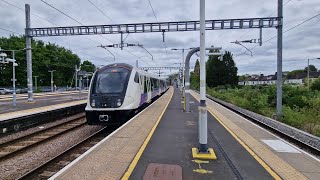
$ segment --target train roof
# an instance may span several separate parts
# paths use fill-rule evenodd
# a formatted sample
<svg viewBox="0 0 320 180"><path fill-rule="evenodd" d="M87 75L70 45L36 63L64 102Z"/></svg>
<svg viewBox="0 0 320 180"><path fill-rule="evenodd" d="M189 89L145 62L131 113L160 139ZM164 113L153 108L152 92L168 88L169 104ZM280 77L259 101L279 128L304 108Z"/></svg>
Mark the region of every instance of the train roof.
<svg viewBox="0 0 320 180"><path fill-rule="evenodd" d="M144 75L147 76L158 79L162 80L166 80L165 78L157 76L157 75L150 73L146 72L146 71L132 66L132 65L124 63L112 63L114 64L110 64L103 67L98 70L98 71L102 71L108 68L113 67L124 67L129 69L132 70L134 69L135 70L139 73Z"/></svg>

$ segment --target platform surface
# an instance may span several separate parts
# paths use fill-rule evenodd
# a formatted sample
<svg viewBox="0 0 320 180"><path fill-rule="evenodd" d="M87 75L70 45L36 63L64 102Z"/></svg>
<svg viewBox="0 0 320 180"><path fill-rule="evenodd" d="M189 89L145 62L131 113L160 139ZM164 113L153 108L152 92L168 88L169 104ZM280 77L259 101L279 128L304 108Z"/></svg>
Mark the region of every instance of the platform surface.
<svg viewBox="0 0 320 180"><path fill-rule="evenodd" d="M320 179L320 160L280 138L279 137L260 127L240 116L207 98L208 113L213 114L220 124L223 124L235 138L237 138L248 147L253 154L254 154L269 167L279 176L284 179ZM190 92L199 101L199 94L193 91Z"/></svg>
<svg viewBox="0 0 320 180"><path fill-rule="evenodd" d="M45 93L34 93L33 97L34 101L30 103L31 102L27 102L27 94L18 94L17 97L17 106L13 106L12 103L12 95L1 95L0 98L0 114L11 113L15 113L19 111L27 110L31 109L60 104L77 101L86 99L87 97L87 92L89 91L83 91L80 95L78 91L69 91L71 92L67 92Z"/></svg>
<svg viewBox="0 0 320 180"><path fill-rule="evenodd" d="M183 112L181 95L176 88L171 100L172 87L165 95L123 126L57 173L50 179L151 179L265 179L320 179L319 172L319 160L245 119L208 99L207 98L208 112L208 147L213 148L217 156L217 160L201 160L192 158L191 148L198 146L198 105L199 95L192 91L191 104L191 113Z"/></svg>
<svg viewBox="0 0 320 180"><path fill-rule="evenodd" d="M173 98L158 127L130 177L130 179L138 180L143 178L149 165L153 163L162 164L179 165L182 169L182 175L183 179L236 179L240 177L247 179L255 179L259 176L259 179L272 179L268 172L234 139L213 117L212 115L208 113L208 147L213 148L217 157L217 160L201 160L192 158L192 154L191 149L198 146L198 102L192 97L191 112L187 113L183 112L181 100L181 94L176 90ZM155 174L154 180L160 175Z"/></svg>
<svg viewBox="0 0 320 180"><path fill-rule="evenodd" d="M50 179L120 179L128 168L136 155L139 155L138 151L140 147L144 146L144 141L148 138L151 131L156 128L156 126L165 110L173 94L173 90L171 87L167 92L156 101L129 121L89 150L56 174Z"/></svg>

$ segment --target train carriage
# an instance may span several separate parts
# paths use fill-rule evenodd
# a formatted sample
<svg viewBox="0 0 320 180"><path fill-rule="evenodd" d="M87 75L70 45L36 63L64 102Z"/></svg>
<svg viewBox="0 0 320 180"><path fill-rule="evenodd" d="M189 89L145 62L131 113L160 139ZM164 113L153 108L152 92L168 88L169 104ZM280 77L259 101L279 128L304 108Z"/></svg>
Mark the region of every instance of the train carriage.
<svg viewBox="0 0 320 180"><path fill-rule="evenodd" d="M85 107L87 121L89 125L117 125L123 123L127 118L129 116L133 115L135 112L158 96L165 92L168 88L165 79L156 76L139 69L127 64L121 63L117 63L109 65L97 70L94 74L90 85L87 104L86 109Z"/></svg>

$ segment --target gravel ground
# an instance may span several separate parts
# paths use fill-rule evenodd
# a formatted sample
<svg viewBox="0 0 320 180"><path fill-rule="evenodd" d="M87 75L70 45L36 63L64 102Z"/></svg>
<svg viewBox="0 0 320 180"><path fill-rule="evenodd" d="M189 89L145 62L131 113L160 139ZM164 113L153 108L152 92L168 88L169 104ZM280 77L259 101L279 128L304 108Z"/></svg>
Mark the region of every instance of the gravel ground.
<svg viewBox="0 0 320 180"><path fill-rule="evenodd" d="M65 119L58 120L48 123L43 124L41 125L17 132L3 137L0 137L0 144L3 143L14 140L15 139L31 134L37 132L51 127L68 121L71 119L72 119L83 116L86 114L84 113L80 113L78 114L64 118Z"/></svg>
<svg viewBox="0 0 320 180"><path fill-rule="evenodd" d="M15 179L43 163L59 154L75 144L79 142L92 134L102 128L101 126L90 126L86 125L71 131L65 134L47 142L34 147L28 150L27 151L9 159L0 161L0 179Z"/></svg>

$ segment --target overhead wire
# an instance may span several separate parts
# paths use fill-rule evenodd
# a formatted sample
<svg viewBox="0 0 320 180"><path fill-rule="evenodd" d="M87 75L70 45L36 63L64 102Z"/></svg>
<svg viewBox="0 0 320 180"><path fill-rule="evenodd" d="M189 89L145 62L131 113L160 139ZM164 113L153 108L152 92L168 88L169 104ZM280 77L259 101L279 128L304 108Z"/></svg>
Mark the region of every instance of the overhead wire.
<svg viewBox="0 0 320 180"><path fill-rule="evenodd" d="M89 0L87 1L91 4L99 11L107 18L112 22L114 21L106 14L98 7L91 1Z"/></svg>
<svg viewBox="0 0 320 180"><path fill-rule="evenodd" d="M41 1L49 6L54 9L71 19L76 22L82 25L83 25L81 22L70 16L52 5L42 0ZM49 19L44 18L39 15L34 13L30 13L30 14L50 23L54 25L59 26L59 25L53 22L48 20ZM24 12L25 10L22 8L9 2L4 0L0 0L1 1L20 10ZM13 33L14 34L23 35L19 33L12 30L11 30L4 28L0 27L0 31L1 30ZM101 59L103 59L80 51L76 50L73 50L79 53L85 54L85 55L96 58ZM125 51L128 52L128 53L149 64L149 63L139 57L131 52L127 50ZM86 37L84 37L96 43L100 44L100 43L96 41ZM130 38L133 38L136 42L140 43L137 40L132 37ZM118 54L120 57L124 57L122 56L116 52L114 53ZM106 17L108 17L106 14L101 11ZM96 7L98 7L94 5L95 4L91 4L93 5ZM106 38L102 36L102 37L106 39ZM113 41L108 40L111 42ZM112 21L111 18L110 20Z"/></svg>
<svg viewBox="0 0 320 180"><path fill-rule="evenodd" d="M83 24L79 21L67 14L57 8L43 0L41 0L41 1L49 6L54 9L66 16L76 22L79 23L79 24L84 26L84 24ZM100 34L99 36L100 36L105 39L114 44L114 42L106 38ZM119 54L120 53L114 52L115 53L122 57L124 57ZM132 54L134 53L129 53Z"/></svg>
<svg viewBox="0 0 320 180"><path fill-rule="evenodd" d="M11 30L4 28L0 27L0 31L1 30L9 32L16 34L22 35L21 34L12 30Z"/></svg>
<svg viewBox="0 0 320 180"><path fill-rule="evenodd" d="M43 20L49 23L54 25L59 26L59 25L39 15L35 13L33 13L31 12L30 14ZM1 1L13 7L17 8L17 9L22 11L24 12L26 11L22 8L16 5L4 0L0 0ZM0 29L10 32L15 33L21 35L22 35L22 34L9 30L4 28L0 28ZM100 44L99 42L89 38L85 37L87 39L92 41L92 42ZM97 57L87 54L86 55L97 58ZM84 53L77 50L77 52L84 54Z"/></svg>
<svg viewBox="0 0 320 180"><path fill-rule="evenodd" d="M311 20L319 16L320 16L320 13L317 14L297 24L286 30L281 33L284 34L298 27ZM270 38L263 42L265 43L270 41L276 38L277 36L277 35ZM251 50L259 46L260 45L257 45L251 48L249 49ZM243 52L237 55L235 56L239 56L245 53L246 52Z"/></svg>
<svg viewBox="0 0 320 180"><path fill-rule="evenodd" d="M44 18L37 14L30 12L30 14L41 19L57 26L59 26L53 22L48 20L49 19ZM0 0L1 1L5 3L18 9L24 12L26 11L22 8L9 2L5 0Z"/></svg>
<svg viewBox="0 0 320 180"><path fill-rule="evenodd" d="M113 22L113 20L96 5L92 1L88 0L88 2L92 5L100 12L109 20L112 22ZM140 44L134 37L130 36L129 32L123 41L125 41L127 38L128 37L132 38L135 42L136 40L136 43ZM135 55L129 51L126 51L132 55L145 62L143 59L141 59L141 57ZM150 55L149 51L147 51L143 46L143 50L144 48ZM148 62L147 64L149 64Z"/></svg>
<svg viewBox="0 0 320 180"><path fill-rule="evenodd" d="M237 39L239 39L250 33L253 29L251 29L249 30L242 35ZM269 13L271 14L266 17L271 17L272 15L278 11L279 10L277 10L273 11L272 13ZM283 7L287 5L287 4L292 1L294 0L289 0L283 4ZM227 48L231 46L233 44L229 44L227 47Z"/></svg>
<svg viewBox="0 0 320 180"><path fill-rule="evenodd" d="M152 10L152 11L157 23L159 23L158 20L158 19L155 12L150 0L148 0L150 6ZM164 40L163 42L166 54L167 56L167 48L166 43Z"/></svg>

